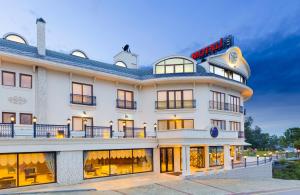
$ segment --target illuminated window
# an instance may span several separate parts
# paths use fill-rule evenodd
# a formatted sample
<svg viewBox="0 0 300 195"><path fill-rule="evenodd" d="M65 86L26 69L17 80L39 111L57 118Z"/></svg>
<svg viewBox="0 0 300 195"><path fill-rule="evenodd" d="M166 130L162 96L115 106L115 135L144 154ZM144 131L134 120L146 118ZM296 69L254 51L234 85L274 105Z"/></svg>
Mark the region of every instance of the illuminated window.
<svg viewBox="0 0 300 195"><path fill-rule="evenodd" d="M169 58L171 59L166 59L160 62L155 65L155 73L158 74L165 74L182 73L189 73L194 72L194 63L191 61L186 59L180 58Z"/></svg>
<svg viewBox="0 0 300 195"><path fill-rule="evenodd" d="M73 82L72 84L72 88L71 103L76 104L91 105L95 105L96 101L94 96L93 98L93 86L89 84L85 84Z"/></svg>
<svg viewBox="0 0 300 195"><path fill-rule="evenodd" d="M89 117L78 117L74 116L73 118L72 116L72 129L75 131L83 131L84 129L84 121L88 122L85 124L88 126L93 126L93 118Z"/></svg>
<svg viewBox="0 0 300 195"><path fill-rule="evenodd" d="M4 39L15 42L23 44L27 44L27 42L24 38L19 35L15 34L9 34L5 36Z"/></svg>
<svg viewBox="0 0 300 195"><path fill-rule="evenodd" d="M20 113L20 124L24 124L28 125L32 124L32 114L24 113Z"/></svg>
<svg viewBox="0 0 300 195"><path fill-rule="evenodd" d="M7 86L11 86L15 87L16 85L16 81L15 74L14 72L2 71L2 85Z"/></svg>
<svg viewBox="0 0 300 195"><path fill-rule="evenodd" d="M120 61L118 61L118 63L117 61L115 65L122 67L127 67L127 66L124 62Z"/></svg>
<svg viewBox="0 0 300 195"><path fill-rule="evenodd" d="M20 87L23 88L27 88L31 89L32 87L32 76L30 75L24 74L20 74Z"/></svg>
<svg viewBox="0 0 300 195"><path fill-rule="evenodd" d="M190 150L190 168L192 172L200 171L202 170L200 169L205 167L205 158L204 147L191 147Z"/></svg>
<svg viewBox="0 0 300 195"><path fill-rule="evenodd" d="M223 147L221 146L210 146L209 149L209 163L210 167L216 166L220 166L224 165L224 154Z"/></svg>
<svg viewBox="0 0 300 195"><path fill-rule="evenodd" d="M84 178L88 178L103 177L108 176L110 175L109 160L109 151L90 151L88 152L84 152Z"/></svg>
<svg viewBox="0 0 300 195"><path fill-rule="evenodd" d="M79 57L88 59L87 55L82 51L78 50L73 50L75 51L71 52L71 55Z"/></svg>
<svg viewBox="0 0 300 195"><path fill-rule="evenodd" d="M18 186L17 185L17 155L15 154L0 154L0 189L10 188Z"/></svg>
<svg viewBox="0 0 300 195"><path fill-rule="evenodd" d="M167 130L184 129L194 129L194 120L192 119L176 119L172 120L158 120L158 130Z"/></svg>
<svg viewBox="0 0 300 195"><path fill-rule="evenodd" d="M134 149L133 152L133 172L135 173L148 172L153 170L153 154L152 149Z"/></svg>

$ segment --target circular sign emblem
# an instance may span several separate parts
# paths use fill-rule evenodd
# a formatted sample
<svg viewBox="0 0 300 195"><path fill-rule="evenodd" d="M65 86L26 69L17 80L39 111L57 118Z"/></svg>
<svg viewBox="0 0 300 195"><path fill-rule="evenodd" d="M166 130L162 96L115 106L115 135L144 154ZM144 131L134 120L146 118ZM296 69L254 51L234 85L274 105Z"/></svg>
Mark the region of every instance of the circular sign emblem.
<svg viewBox="0 0 300 195"><path fill-rule="evenodd" d="M233 51L229 53L229 62L232 64L236 64L238 59L238 55L236 51Z"/></svg>
<svg viewBox="0 0 300 195"><path fill-rule="evenodd" d="M214 138L216 138L218 135L219 131L217 127L212 127L210 131L210 135Z"/></svg>

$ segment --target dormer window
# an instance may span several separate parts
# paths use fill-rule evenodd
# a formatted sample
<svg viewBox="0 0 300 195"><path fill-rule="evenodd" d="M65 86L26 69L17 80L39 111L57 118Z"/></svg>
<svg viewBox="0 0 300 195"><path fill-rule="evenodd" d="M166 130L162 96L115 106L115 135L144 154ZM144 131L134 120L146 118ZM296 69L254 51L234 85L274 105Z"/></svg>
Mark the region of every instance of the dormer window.
<svg viewBox="0 0 300 195"><path fill-rule="evenodd" d="M87 55L82 51L80 50L75 50L71 52L71 55L78 57L79 57L83 58L88 59Z"/></svg>
<svg viewBox="0 0 300 195"><path fill-rule="evenodd" d="M4 39L18 43L24 44L28 45L27 41L21 36L17 34L8 34L4 36L3 39Z"/></svg>
<svg viewBox="0 0 300 195"><path fill-rule="evenodd" d="M183 73L190 73L194 72L194 62L193 62L190 60L182 58L177 57L165 59L155 65L155 74L166 74Z"/></svg>
<svg viewBox="0 0 300 195"><path fill-rule="evenodd" d="M119 61L114 64L121 67L127 67L127 66L124 62L120 61Z"/></svg>

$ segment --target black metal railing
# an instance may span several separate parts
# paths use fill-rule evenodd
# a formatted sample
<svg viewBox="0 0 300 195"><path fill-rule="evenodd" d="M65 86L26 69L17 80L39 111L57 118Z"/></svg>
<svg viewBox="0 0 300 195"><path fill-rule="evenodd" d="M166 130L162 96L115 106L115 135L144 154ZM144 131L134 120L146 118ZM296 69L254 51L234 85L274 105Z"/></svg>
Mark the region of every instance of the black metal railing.
<svg viewBox="0 0 300 195"><path fill-rule="evenodd" d="M79 94L70 94L70 103L75 104L85 105L92 106L96 106L96 96L81 95Z"/></svg>
<svg viewBox="0 0 300 195"><path fill-rule="evenodd" d="M124 138L146 138L146 129L144 128L127 127L126 127L123 128L124 134Z"/></svg>
<svg viewBox="0 0 300 195"><path fill-rule="evenodd" d="M245 136L244 131L238 131L238 138L245 138Z"/></svg>
<svg viewBox="0 0 300 195"><path fill-rule="evenodd" d="M116 102L116 104L117 108L126 109L134 109L135 111L136 107L136 101L130 101L117 99Z"/></svg>
<svg viewBox="0 0 300 195"><path fill-rule="evenodd" d="M170 101L155 101L155 108L158 109L177 109L192 108L196 108L196 100L172 100L174 101L168 100Z"/></svg>
<svg viewBox="0 0 300 195"><path fill-rule="evenodd" d="M85 126L85 137L92 138L96 137L97 138L102 138L106 139L108 138L112 138L113 134L112 127L110 126L111 127L101 126Z"/></svg>
<svg viewBox="0 0 300 195"><path fill-rule="evenodd" d="M252 161L247 161L247 158L244 158L237 162L234 162L233 158L231 161L232 169L237 168L243 168L249 166L254 166L258 165L265 164L272 161L273 157L270 155L271 156L257 157L256 160Z"/></svg>
<svg viewBox="0 0 300 195"><path fill-rule="evenodd" d="M59 138L63 138L70 137L70 125L59 125L41 124L35 124L34 122L33 127L33 136L34 138L39 137L51 138L52 137Z"/></svg>
<svg viewBox="0 0 300 195"><path fill-rule="evenodd" d="M244 113L244 109L243 106L227 103L215 101L209 101L209 108L215 110L222 110L226 111L235 112Z"/></svg>
<svg viewBox="0 0 300 195"><path fill-rule="evenodd" d="M0 123L0 137L11 137L13 138L15 133L14 130L14 123Z"/></svg>

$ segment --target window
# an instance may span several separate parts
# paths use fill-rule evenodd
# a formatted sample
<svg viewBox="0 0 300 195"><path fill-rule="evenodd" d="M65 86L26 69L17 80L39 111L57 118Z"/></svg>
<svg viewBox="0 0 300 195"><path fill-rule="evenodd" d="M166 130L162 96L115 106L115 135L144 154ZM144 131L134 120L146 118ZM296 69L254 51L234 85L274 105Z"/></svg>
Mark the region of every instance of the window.
<svg viewBox="0 0 300 195"><path fill-rule="evenodd" d="M171 59L167 59L160 62L155 65L155 73L158 74L166 74L183 73L189 73L194 72L194 63L191 61L186 59L180 58L169 58Z"/></svg>
<svg viewBox="0 0 300 195"><path fill-rule="evenodd" d="M230 95L229 98L229 111L235 112L239 112L241 111L240 108L240 98L232 95Z"/></svg>
<svg viewBox="0 0 300 195"><path fill-rule="evenodd" d="M211 125L215 127L217 127L221 130L226 130L226 121L224 120L216 120L212 119L211 121Z"/></svg>
<svg viewBox="0 0 300 195"><path fill-rule="evenodd" d="M87 59L88 58L86 54L82 51L78 50L73 50L75 51L71 52L71 55L78 57L85 58Z"/></svg>
<svg viewBox="0 0 300 195"><path fill-rule="evenodd" d="M87 121L86 125L89 126L93 126L93 118L89 117L72 117L72 129L75 131L83 131L84 129L84 123L85 119Z"/></svg>
<svg viewBox="0 0 300 195"><path fill-rule="evenodd" d="M205 156L204 147L190 147L190 167L191 171L195 172L196 171L201 171L201 169L205 167Z"/></svg>
<svg viewBox="0 0 300 195"><path fill-rule="evenodd" d="M24 74L20 74L19 83L20 81L20 87L23 88L27 88L31 89L32 87L32 76L30 75Z"/></svg>
<svg viewBox="0 0 300 195"><path fill-rule="evenodd" d="M9 154L0 154L0 172L1 170L0 179L0 189L10 188L20 186L26 186L40 184L51 183L55 182L56 178L56 160L55 153L50 152L48 153L31 153Z"/></svg>
<svg viewBox="0 0 300 195"><path fill-rule="evenodd" d="M84 179L102 177L116 175L122 175L126 174L137 173L148 172L153 170L153 149L127 149L123 150L115 150L93 151L84 151Z"/></svg>
<svg viewBox="0 0 300 195"><path fill-rule="evenodd" d="M223 147L221 146L210 146L209 149L209 163L210 167L219 166L225 165L224 164L224 154Z"/></svg>
<svg viewBox="0 0 300 195"><path fill-rule="evenodd" d="M8 86L12 86L15 87L15 82L16 84L15 78L15 74L14 72L2 71L2 85Z"/></svg>
<svg viewBox="0 0 300 195"><path fill-rule="evenodd" d="M159 91L157 92L157 96L156 109L170 109L189 108L195 108L195 102L193 99L193 90L168 90L166 91Z"/></svg>
<svg viewBox="0 0 300 195"><path fill-rule="evenodd" d="M194 129L194 120L192 119L176 119L172 120L158 120L158 130L167 130L184 129Z"/></svg>
<svg viewBox="0 0 300 195"><path fill-rule="evenodd" d="M24 38L19 35L15 34L9 34L5 36L4 39L18 43L25 44L27 44L27 42Z"/></svg>
<svg viewBox="0 0 300 195"><path fill-rule="evenodd" d="M225 93L223 93L215 91L211 91L211 94L210 109L224 110L225 108Z"/></svg>
<svg viewBox="0 0 300 195"><path fill-rule="evenodd" d="M11 123L11 117L14 117L14 123L16 123L16 113L10 112L3 112L2 115L2 123Z"/></svg>
<svg viewBox="0 0 300 195"><path fill-rule="evenodd" d="M88 84L83 84L74 82L73 81L72 86L71 103L75 104L92 105L96 105L96 100L94 96L93 98L93 86Z"/></svg>
<svg viewBox="0 0 300 195"><path fill-rule="evenodd" d="M20 124L22 124L31 125L32 123L32 114L26 113L20 113Z"/></svg>
<svg viewBox="0 0 300 195"><path fill-rule="evenodd" d="M241 75L237 73L234 73L233 71L222 68L217 66L211 65L209 67L210 72L220 76L225 77L229 79L237 81L237 82L246 83L246 82L245 78Z"/></svg>
<svg viewBox="0 0 300 195"><path fill-rule="evenodd" d="M118 61L118 63L117 61L115 65L122 67L127 67L127 66L124 62L120 61Z"/></svg>
<svg viewBox="0 0 300 195"><path fill-rule="evenodd" d="M230 130L233 131L241 131L241 123L240 122L230 121L229 122L230 126Z"/></svg>
<svg viewBox="0 0 300 195"><path fill-rule="evenodd" d="M136 107L134 100L134 95L133 91L129 91L118 89L117 92L117 108L131 109L135 109L135 105Z"/></svg>

